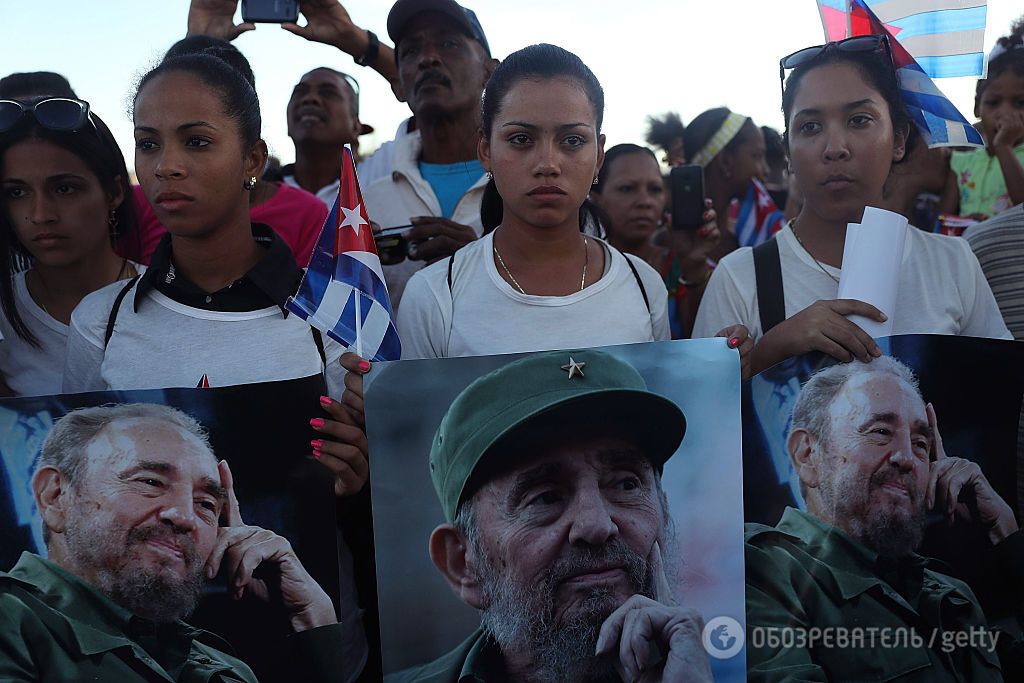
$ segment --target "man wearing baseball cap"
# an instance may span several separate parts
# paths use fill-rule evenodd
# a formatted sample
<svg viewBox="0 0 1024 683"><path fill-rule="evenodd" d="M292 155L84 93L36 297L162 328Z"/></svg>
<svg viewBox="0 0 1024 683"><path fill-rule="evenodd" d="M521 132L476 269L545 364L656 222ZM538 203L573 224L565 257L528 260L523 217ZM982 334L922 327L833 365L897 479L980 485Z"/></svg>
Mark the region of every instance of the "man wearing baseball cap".
<svg viewBox="0 0 1024 683"><path fill-rule="evenodd" d="M658 681L712 681L707 655L701 647L702 619L696 611L675 606L662 564L670 519L660 477L665 462L676 452L687 428L684 414L673 402L648 390L635 368L607 353L592 351L540 353L512 362L472 383L453 402L435 434L429 461L432 479L447 521L431 533L430 558L458 597L481 612L481 626L461 646L433 662L390 676L391 681L632 681L644 675Z"/></svg>
<svg viewBox="0 0 1024 683"><path fill-rule="evenodd" d="M396 138L391 148L393 166L390 173L363 187L363 195L370 218L384 228L412 225L405 235L409 246L406 259L385 265L384 272L393 306L398 306L408 278L426 264L446 257L481 234L480 206L486 179L476 151L479 136L481 95L485 84L498 62L491 57L489 44L475 13L451 0L397 0L387 19L388 36L394 41L400 94L412 110L414 131Z"/></svg>

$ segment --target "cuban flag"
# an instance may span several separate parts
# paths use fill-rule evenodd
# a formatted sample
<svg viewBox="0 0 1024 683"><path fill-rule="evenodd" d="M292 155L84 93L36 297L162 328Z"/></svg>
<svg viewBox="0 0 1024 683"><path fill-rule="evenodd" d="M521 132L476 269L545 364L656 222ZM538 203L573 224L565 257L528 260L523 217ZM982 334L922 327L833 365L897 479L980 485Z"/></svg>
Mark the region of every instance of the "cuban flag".
<svg viewBox="0 0 1024 683"><path fill-rule="evenodd" d="M770 238L781 229L784 218L784 214L776 205L767 189L759 180L753 179L747 193L740 203L736 219L735 232L739 245L754 247Z"/></svg>
<svg viewBox="0 0 1024 683"><path fill-rule="evenodd" d="M324 224L298 292L285 303L287 308L333 339L355 351L359 356L373 361L398 360L401 355L401 347L380 262L356 174L351 148L346 144L343 152L338 196Z"/></svg>
<svg viewBox="0 0 1024 683"><path fill-rule="evenodd" d="M923 139L929 148L948 146L959 147L985 147L982 136L963 116L938 88L917 62L862 0L851 0L851 35L889 34L897 79L904 102Z"/></svg>
<svg viewBox="0 0 1024 683"><path fill-rule="evenodd" d="M987 0L863 0L862 4L869 8L887 29L917 61L925 73L932 78L968 76L983 76L987 65L984 52ZM849 11L849 0L817 0L826 39L831 42L864 33L856 27L859 19Z"/></svg>

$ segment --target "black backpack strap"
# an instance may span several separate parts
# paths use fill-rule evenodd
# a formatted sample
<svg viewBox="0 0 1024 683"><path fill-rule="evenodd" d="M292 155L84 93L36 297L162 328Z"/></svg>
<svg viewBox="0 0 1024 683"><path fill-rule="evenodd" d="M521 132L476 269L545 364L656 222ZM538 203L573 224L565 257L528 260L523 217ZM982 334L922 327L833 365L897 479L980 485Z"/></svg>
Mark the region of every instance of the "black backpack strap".
<svg viewBox="0 0 1024 683"><path fill-rule="evenodd" d="M650 315L651 309L649 299L640 276L636 267L624 252L616 247L616 248L623 257L628 265L636 281L648 312Z"/></svg>
<svg viewBox="0 0 1024 683"><path fill-rule="evenodd" d="M107 346L112 336L119 309L125 297L141 277L141 275L135 275L118 294L114 301L112 308L109 314L105 332L104 343L104 350Z"/></svg>
<svg viewBox="0 0 1024 683"><path fill-rule="evenodd" d="M785 320L785 310L784 293L778 240L774 237L754 247L752 251L755 272L756 292L759 309L760 326L762 335L766 334L772 328Z"/></svg>
<svg viewBox="0 0 1024 683"><path fill-rule="evenodd" d="M319 329L311 326L310 328L313 338L313 339L325 368L327 367L327 362L324 343L322 335Z"/></svg>

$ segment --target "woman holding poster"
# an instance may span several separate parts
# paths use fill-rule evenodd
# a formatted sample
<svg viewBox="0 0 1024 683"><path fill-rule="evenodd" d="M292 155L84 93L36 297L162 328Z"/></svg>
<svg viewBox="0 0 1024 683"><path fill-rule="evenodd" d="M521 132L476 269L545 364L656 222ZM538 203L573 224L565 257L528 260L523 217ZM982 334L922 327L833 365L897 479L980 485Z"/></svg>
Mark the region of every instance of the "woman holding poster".
<svg viewBox="0 0 1024 683"><path fill-rule="evenodd" d="M297 289L302 273L287 245L267 225L250 223L249 197L265 164L268 150L261 136L261 118L257 93L232 63L233 53L215 48L205 52L168 58L141 79L134 101L136 154L135 165L142 189L167 233L154 253L149 269L140 278L106 287L85 298L72 315L63 388L65 392L234 385L322 376L319 403L322 410L308 422L315 432L309 453L333 472L337 496L359 493L369 476L364 441L350 437L351 420L338 400L343 390L342 346L312 330L305 321L284 311L285 299ZM354 588L343 589L342 618L349 632L343 644L357 662L365 645L362 624L352 600ZM350 573L349 558L342 556L343 574Z"/></svg>
<svg viewBox="0 0 1024 683"><path fill-rule="evenodd" d="M865 207L882 205L882 190L892 167L904 158L909 137L916 134L902 101L887 36L862 36L802 50L781 59L782 69L794 69L784 87L783 106L787 126L786 135L794 182L805 199L801 213L758 252L743 248L723 259L711 279L696 319L694 336L708 336L725 324L743 323L758 342L751 362L755 373L784 359L816 349L841 360L870 360L882 353L870 336L845 317L852 314L883 322L885 314L860 300L837 300L847 223L860 223ZM900 285L893 314L894 334L935 333L986 337L1011 338L977 261L966 242L910 228L900 272Z"/></svg>

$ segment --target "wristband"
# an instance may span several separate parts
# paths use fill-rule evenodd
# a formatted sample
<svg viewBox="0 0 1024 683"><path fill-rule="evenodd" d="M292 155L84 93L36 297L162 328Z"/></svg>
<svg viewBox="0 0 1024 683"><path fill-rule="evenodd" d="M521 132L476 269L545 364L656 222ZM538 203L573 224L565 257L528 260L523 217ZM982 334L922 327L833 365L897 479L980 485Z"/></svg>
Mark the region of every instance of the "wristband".
<svg viewBox="0 0 1024 683"><path fill-rule="evenodd" d="M380 43L376 35L371 31L367 29L368 45L364 53L359 57L354 60L355 64L362 66L371 66L376 61L380 51Z"/></svg>

